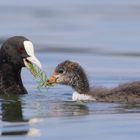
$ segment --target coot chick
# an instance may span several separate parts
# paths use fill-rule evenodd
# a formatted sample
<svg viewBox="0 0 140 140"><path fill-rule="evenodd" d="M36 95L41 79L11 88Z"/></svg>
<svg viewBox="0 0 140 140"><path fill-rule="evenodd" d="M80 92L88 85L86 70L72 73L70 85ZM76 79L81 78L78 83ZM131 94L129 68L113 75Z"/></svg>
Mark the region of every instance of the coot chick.
<svg viewBox="0 0 140 140"><path fill-rule="evenodd" d="M27 63L32 63L36 65L40 68L41 68L41 64L34 54L34 50L32 42L26 38L22 36L15 36L8 39L8 40L4 42L0 49L0 95L7 94L26 94L27 92L23 85L21 77L21 71L22 67L25 67L29 64Z"/></svg>
<svg viewBox="0 0 140 140"><path fill-rule="evenodd" d="M111 102L130 103L140 103L140 83L139 81L137 82L128 83L120 85L118 87L111 89L106 88L102 87L96 87L90 88L88 79L83 69L78 63L67 60L57 65L59 66L57 66L55 69L53 74L48 80L48 82L51 84L56 83L70 86L73 88L74 92L72 98L74 101L78 100L82 100L86 101L87 100L105 102Z"/></svg>

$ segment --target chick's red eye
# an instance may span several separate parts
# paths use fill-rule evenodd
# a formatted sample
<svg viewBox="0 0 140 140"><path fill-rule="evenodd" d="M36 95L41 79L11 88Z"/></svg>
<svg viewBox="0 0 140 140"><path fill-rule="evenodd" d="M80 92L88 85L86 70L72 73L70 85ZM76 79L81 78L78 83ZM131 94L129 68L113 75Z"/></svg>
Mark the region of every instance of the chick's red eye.
<svg viewBox="0 0 140 140"><path fill-rule="evenodd" d="M61 74L65 71L63 69L59 69L58 72L60 74Z"/></svg>

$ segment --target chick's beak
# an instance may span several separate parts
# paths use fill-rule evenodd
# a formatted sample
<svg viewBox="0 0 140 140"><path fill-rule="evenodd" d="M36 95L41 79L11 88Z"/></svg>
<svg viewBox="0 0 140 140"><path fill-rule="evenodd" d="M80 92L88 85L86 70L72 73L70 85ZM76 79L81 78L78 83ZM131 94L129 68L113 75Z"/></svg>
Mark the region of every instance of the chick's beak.
<svg viewBox="0 0 140 140"><path fill-rule="evenodd" d="M30 56L30 57L25 58L27 59L23 59L25 65L28 69L28 63L30 63L34 64L41 69L42 69L42 67L40 61L34 56Z"/></svg>
<svg viewBox="0 0 140 140"><path fill-rule="evenodd" d="M56 83L57 77L56 75L53 75L49 77L47 81L49 84L53 84Z"/></svg>

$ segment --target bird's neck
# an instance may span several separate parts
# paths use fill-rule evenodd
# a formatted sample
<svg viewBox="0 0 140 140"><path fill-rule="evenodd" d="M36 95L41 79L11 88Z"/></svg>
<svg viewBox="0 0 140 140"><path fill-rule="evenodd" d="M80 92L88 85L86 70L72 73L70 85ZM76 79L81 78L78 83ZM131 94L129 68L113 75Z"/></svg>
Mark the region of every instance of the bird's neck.
<svg viewBox="0 0 140 140"><path fill-rule="evenodd" d="M85 94L89 92L90 90L89 82L88 81L87 77L79 77L74 83L72 86L72 87L74 90L76 92L80 94Z"/></svg>
<svg viewBox="0 0 140 140"><path fill-rule="evenodd" d="M14 67L9 64L4 63L6 64L1 64L0 67L0 90L1 94L26 94L27 92L23 85L21 78L21 69L15 69L15 67Z"/></svg>
<svg viewBox="0 0 140 140"><path fill-rule="evenodd" d="M22 86L21 73L21 68L17 68L14 66L8 63L4 63L0 65L0 71L2 76L5 81L10 81L10 79L12 83L12 81L15 82L20 83Z"/></svg>
<svg viewBox="0 0 140 140"><path fill-rule="evenodd" d="M1 80L5 82L4 83L2 81L3 85L5 83L7 84L8 83L6 82L15 84L18 83L19 85L19 86L23 87L23 86L21 78L21 67L17 65L15 65L8 61L6 57L4 52L0 51L0 71L1 75L0 77L4 80Z"/></svg>
<svg viewBox="0 0 140 140"><path fill-rule="evenodd" d="M81 94L75 91L74 93L73 91L72 100L75 101L96 101L96 99L94 97L89 94Z"/></svg>

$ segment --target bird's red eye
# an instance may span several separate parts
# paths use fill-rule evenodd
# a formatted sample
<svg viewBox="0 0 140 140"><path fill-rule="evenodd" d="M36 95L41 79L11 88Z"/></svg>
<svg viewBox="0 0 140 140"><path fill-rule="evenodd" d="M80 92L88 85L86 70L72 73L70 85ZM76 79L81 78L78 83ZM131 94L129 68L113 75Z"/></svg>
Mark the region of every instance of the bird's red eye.
<svg viewBox="0 0 140 140"><path fill-rule="evenodd" d="M24 51L24 49L23 48L19 48L18 51L21 55Z"/></svg>

